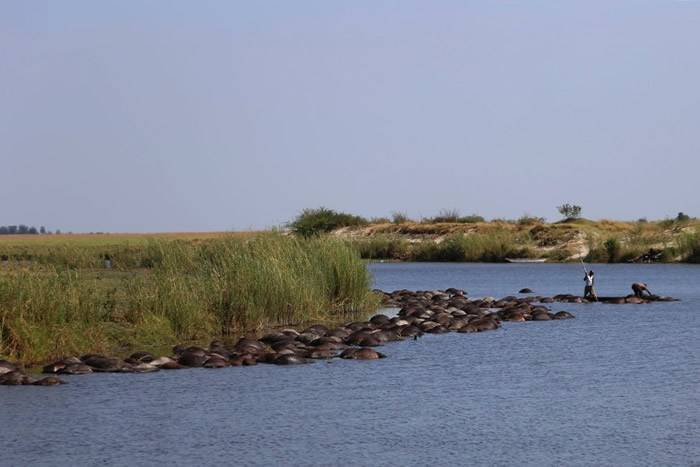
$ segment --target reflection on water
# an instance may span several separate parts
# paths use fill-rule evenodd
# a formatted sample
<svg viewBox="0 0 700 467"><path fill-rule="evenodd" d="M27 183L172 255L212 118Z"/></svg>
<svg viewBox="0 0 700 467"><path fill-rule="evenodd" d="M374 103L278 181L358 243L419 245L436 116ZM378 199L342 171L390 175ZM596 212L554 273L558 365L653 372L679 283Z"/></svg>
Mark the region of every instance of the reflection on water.
<svg viewBox="0 0 700 467"><path fill-rule="evenodd" d="M198 369L137 375L104 374L65 378L72 384L54 388L0 387L0 437L2 449L0 465L213 465L217 464L270 465L451 465L690 465L700 459L700 303L700 268L674 265L595 265L600 295L627 294L632 281L647 281L654 292L681 298L681 302L644 305L582 305L554 304L554 310L567 309L578 316L573 320L505 324L502 329L489 333L433 335L388 345L381 350L390 357L379 361L332 361L297 367L259 366L218 370ZM474 296L505 296L527 286L539 294L582 293L580 267L560 265L371 264L377 287L387 290L461 287Z"/></svg>

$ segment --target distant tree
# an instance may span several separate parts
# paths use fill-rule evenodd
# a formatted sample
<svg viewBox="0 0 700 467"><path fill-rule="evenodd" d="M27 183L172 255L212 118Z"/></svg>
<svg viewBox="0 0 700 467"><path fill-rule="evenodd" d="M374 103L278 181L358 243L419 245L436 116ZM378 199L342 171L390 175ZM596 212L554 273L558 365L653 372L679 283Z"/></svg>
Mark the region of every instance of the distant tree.
<svg viewBox="0 0 700 467"><path fill-rule="evenodd" d="M580 206L567 203L557 207L558 212L566 219L576 219L580 217L582 209Z"/></svg>
<svg viewBox="0 0 700 467"><path fill-rule="evenodd" d="M47 233L45 227L43 226L41 226L39 230L39 233L42 234L42 235Z"/></svg>
<svg viewBox="0 0 700 467"><path fill-rule="evenodd" d="M56 235L61 234L61 230L60 229L56 229L55 232Z"/></svg>
<svg viewBox="0 0 700 467"><path fill-rule="evenodd" d="M36 227L33 226L29 228L27 232L29 234L34 235L38 234L38 231Z"/></svg>
<svg viewBox="0 0 700 467"><path fill-rule="evenodd" d="M18 232L18 227L15 225L12 225L8 226L8 233L12 235L19 233Z"/></svg>
<svg viewBox="0 0 700 467"><path fill-rule="evenodd" d="M679 212L676 218L676 221L681 222L689 221L690 220L690 216L682 212Z"/></svg>

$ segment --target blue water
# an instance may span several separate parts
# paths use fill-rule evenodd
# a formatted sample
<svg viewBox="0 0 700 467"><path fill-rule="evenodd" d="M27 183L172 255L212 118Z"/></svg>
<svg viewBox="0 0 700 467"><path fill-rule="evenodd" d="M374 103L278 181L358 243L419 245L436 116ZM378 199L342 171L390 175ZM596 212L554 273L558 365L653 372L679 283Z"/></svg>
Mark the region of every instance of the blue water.
<svg viewBox="0 0 700 467"><path fill-rule="evenodd" d="M379 361L335 361L295 367L261 366L212 370L200 369L146 374L98 374L65 378L71 383L60 387L0 387L0 466L9 465L402 465L642 465L700 465L700 267L673 265L596 265L598 295L625 295L632 281L646 281L654 293L679 297L681 302L644 305L587 305L553 304L553 309L572 311L578 319L546 322L507 323L498 331L475 334L428 335L417 341L396 342L381 348L389 357ZM385 290L461 287L474 296L505 296L527 286L541 294L582 293L581 267L569 265L394 264L372 264L376 286Z"/></svg>

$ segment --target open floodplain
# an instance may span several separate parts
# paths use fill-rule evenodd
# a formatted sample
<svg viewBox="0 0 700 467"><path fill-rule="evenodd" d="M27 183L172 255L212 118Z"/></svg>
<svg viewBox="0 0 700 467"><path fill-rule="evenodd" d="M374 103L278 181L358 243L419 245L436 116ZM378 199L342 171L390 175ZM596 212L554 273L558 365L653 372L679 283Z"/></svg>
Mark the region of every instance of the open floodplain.
<svg viewBox="0 0 700 467"><path fill-rule="evenodd" d="M433 334L377 348L388 358L373 361L331 359L308 365L235 367L218 370L196 369L148 374L98 374L62 377L71 384L54 387L0 387L0 439L4 440L0 465L209 465L222 464L267 465L653 465L694 465L700 457L700 289L700 267L685 265L595 265L599 295L627 295L631 281L645 281L656 294L674 296L681 301L631 305L552 303L552 311L569 310L577 319L507 323L493 332ZM571 264L533 265L396 263L370 265L376 288L423 290L462 288L472 297L513 295L526 286L538 294L581 293L581 268Z"/></svg>

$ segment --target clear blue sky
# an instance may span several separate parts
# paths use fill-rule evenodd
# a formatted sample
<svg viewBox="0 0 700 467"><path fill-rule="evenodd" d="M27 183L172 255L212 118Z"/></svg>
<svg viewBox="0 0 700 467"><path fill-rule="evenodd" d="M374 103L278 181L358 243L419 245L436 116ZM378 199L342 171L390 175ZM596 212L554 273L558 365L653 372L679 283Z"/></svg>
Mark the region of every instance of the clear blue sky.
<svg viewBox="0 0 700 467"><path fill-rule="evenodd" d="M75 231L180 231L259 228L284 223L305 207L324 206L370 216L385 216L397 210L419 218L449 207L491 218L529 214L556 219L555 206L568 201L582 204L585 217L634 219L670 217L681 211L700 216L700 1L534 1L220 1L17 1L0 1L0 224L26 223Z"/></svg>

